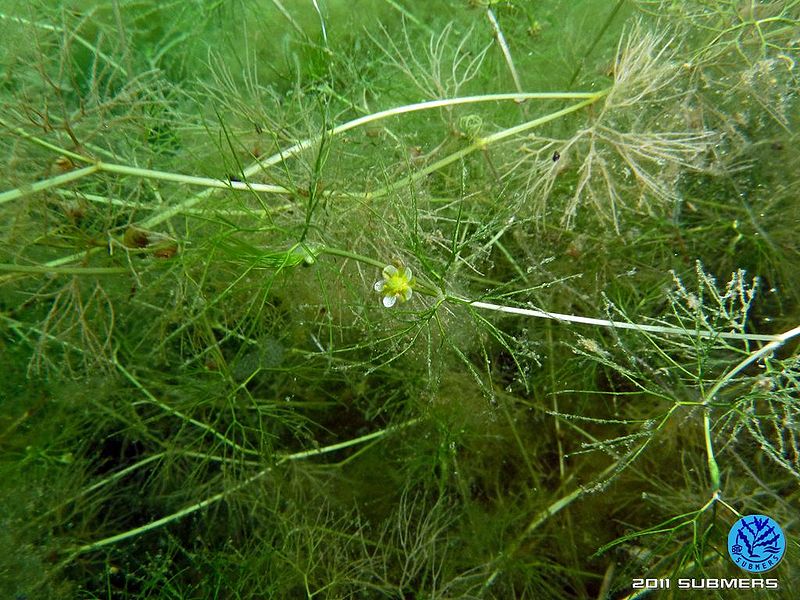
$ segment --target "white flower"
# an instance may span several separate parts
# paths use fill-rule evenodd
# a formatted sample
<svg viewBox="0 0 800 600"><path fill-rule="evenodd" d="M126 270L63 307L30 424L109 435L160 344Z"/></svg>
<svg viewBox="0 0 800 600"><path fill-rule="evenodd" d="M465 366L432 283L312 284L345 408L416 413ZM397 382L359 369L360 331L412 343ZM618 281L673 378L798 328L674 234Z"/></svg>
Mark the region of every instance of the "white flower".
<svg viewBox="0 0 800 600"><path fill-rule="evenodd" d="M402 265L398 268L388 264L382 271L383 278L374 284L374 290L383 294L383 305L388 308L394 306L398 301L401 303L410 299L413 292L412 287L414 282L411 270L407 267Z"/></svg>

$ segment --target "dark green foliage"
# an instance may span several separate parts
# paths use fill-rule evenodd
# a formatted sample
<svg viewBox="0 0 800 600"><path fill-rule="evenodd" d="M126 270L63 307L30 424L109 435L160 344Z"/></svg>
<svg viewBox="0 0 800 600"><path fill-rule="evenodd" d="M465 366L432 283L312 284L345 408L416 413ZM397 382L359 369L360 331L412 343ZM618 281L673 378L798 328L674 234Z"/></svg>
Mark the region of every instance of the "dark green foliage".
<svg viewBox="0 0 800 600"><path fill-rule="evenodd" d="M0 0L0 362L0 598L630 598L633 577L749 577L727 557L726 536L738 514L767 514L783 525L790 547L774 574L782 587L757 597L797 598L800 370L796 337L766 338L797 328L800 266L798 185L797 2L400 0L277 2L19 2ZM575 322L574 315L614 321L615 327ZM487 94L538 93L522 101ZM439 99L437 107L406 107Z"/></svg>

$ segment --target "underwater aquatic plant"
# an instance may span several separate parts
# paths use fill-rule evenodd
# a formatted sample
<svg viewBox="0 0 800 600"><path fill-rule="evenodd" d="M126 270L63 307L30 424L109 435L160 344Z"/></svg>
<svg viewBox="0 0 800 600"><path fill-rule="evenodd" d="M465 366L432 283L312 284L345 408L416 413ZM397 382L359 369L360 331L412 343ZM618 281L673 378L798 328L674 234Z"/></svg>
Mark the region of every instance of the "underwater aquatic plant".
<svg viewBox="0 0 800 600"><path fill-rule="evenodd" d="M344 0L303 3L83 3L69 8L37 0L0 8L0 129L0 316L4 378L0 424L0 596L49 597L277 597L584 598L628 595L631 577L732 575L721 545L738 512L767 513L791 531L798 472L798 311L797 174L779 167L797 162L796 2L546 2L420 3L373 0L354 12ZM796 596L795 557L790 552L777 572L786 597Z"/></svg>

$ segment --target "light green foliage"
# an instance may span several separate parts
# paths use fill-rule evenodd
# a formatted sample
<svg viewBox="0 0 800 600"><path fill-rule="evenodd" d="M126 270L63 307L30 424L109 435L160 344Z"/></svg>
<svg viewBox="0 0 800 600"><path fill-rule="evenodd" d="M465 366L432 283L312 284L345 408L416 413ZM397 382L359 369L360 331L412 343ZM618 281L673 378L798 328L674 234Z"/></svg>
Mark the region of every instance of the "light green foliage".
<svg viewBox="0 0 800 600"><path fill-rule="evenodd" d="M798 597L797 510L800 479L800 371L797 346L800 294L798 97L800 2L771 2L371 0L161 2L0 0L0 361L0 596L4 598L627 598L632 577L743 577L727 557L726 535L738 514L770 514L790 539L775 597Z"/></svg>

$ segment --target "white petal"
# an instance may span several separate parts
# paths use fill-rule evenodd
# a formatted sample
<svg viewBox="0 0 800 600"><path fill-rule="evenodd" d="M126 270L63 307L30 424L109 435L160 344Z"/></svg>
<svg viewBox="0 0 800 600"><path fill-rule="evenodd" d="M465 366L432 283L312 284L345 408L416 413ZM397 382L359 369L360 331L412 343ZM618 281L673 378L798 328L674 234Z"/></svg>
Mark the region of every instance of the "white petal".
<svg viewBox="0 0 800 600"><path fill-rule="evenodd" d="M382 292L385 286L386 282L385 280L380 280L374 283L374 290L378 292Z"/></svg>
<svg viewBox="0 0 800 600"><path fill-rule="evenodd" d="M412 290L409 286L403 290L403 298L406 302L407 301L412 297Z"/></svg>
<svg viewBox="0 0 800 600"><path fill-rule="evenodd" d="M383 304L386 308L390 308L394 306L397 300L397 296L393 295L389 296L384 296L383 300Z"/></svg>
<svg viewBox="0 0 800 600"><path fill-rule="evenodd" d="M397 274L397 268L391 265L387 265L383 270L382 272L384 279L388 279Z"/></svg>
<svg viewBox="0 0 800 600"><path fill-rule="evenodd" d="M403 267L402 272L402 276L406 281L410 281L412 278L412 273L411 269L407 267Z"/></svg>

